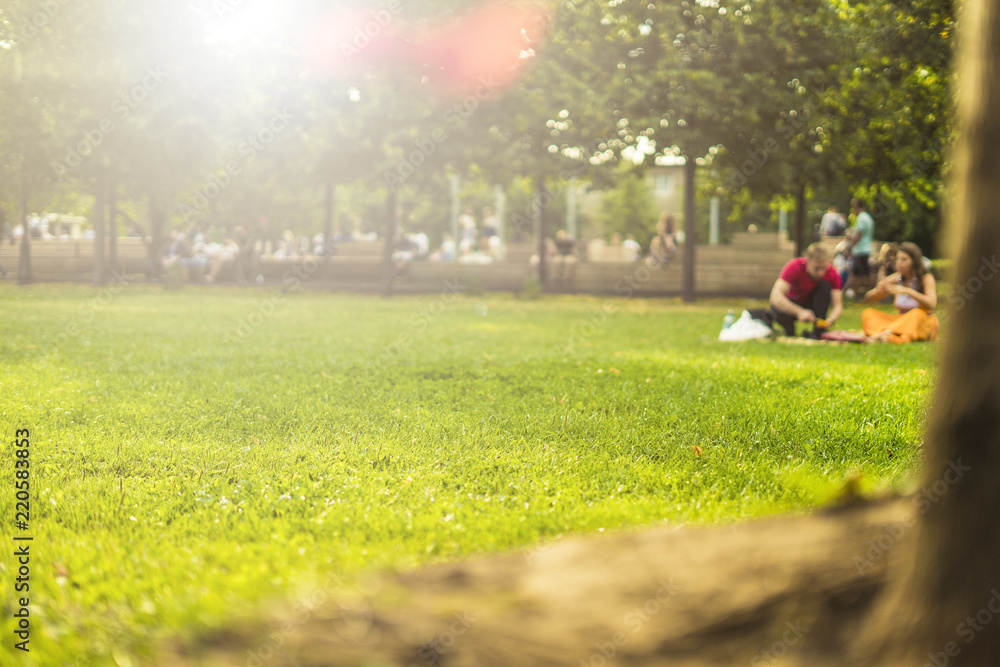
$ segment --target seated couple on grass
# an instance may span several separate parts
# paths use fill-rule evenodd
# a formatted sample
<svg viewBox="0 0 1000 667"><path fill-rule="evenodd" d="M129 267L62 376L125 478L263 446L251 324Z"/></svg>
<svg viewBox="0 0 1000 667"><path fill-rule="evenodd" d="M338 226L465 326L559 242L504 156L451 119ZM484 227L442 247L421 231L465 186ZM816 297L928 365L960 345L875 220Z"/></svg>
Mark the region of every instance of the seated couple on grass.
<svg viewBox="0 0 1000 667"><path fill-rule="evenodd" d="M829 251L818 242L807 247L805 256L793 259L784 266L771 291L770 308L750 311L753 318L762 320L770 325L779 324L787 335L796 336L796 322L813 323L812 327L804 331L801 335L812 338L819 338L842 314L843 306L840 276L832 265Z"/></svg>
<svg viewBox="0 0 1000 667"><path fill-rule="evenodd" d="M925 268L920 248L915 243L905 242L899 245L895 259L894 272L884 277L865 296L866 302L873 303L891 294L897 314L888 313L872 308L865 309L861 314L864 333L873 341L885 341L895 343L905 343L913 341L936 341L939 333L939 321L933 312L937 304L936 278Z"/></svg>

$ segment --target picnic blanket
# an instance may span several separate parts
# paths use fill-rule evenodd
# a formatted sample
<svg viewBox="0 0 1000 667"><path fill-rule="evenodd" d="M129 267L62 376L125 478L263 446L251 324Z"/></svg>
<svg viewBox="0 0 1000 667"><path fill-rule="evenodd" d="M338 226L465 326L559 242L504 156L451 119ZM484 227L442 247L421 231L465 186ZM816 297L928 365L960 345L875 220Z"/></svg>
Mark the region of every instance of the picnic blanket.
<svg viewBox="0 0 1000 667"><path fill-rule="evenodd" d="M803 345L838 344L861 343L868 343L868 339L863 332L855 330L831 330L822 334L820 339L816 339L804 337L779 336L776 340L781 343Z"/></svg>
<svg viewBox="0 0 1000 667"><path fill-rule="evenodd" d="M822 333L821 340L840 342L844 342L865 343L869 342L867 337L862 331L842 330L833 330Z"/></svg>

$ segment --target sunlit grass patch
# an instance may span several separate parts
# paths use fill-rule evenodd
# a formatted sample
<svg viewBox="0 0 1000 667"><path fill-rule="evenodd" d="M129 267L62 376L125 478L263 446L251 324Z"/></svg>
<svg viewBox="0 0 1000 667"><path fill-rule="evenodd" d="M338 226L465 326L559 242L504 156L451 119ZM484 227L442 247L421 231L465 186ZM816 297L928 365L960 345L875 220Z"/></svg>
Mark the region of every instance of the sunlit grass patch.
<svg viewBox="0 0 1000 667"><path fill-rule="evenodd" d="M439 559L522 548L562 535L660 523L735 521L774 512L806 510L829 497L848 473L860 470L869 487L886 487L906 478L918 461L924 414L934 376L935 346L790 346L770 342L720 343L715 339L725 310L747 306L745 300L697 302L554 297L523 301L506 295L461 296L430 310L434 296L383 299L317 293L287 294L245 337L233 333L260 307L263 291L129 288L96 308L91 288L0 288L3 410L7 443L17 427L32 429L32 649L40 664L66 664L82 656L143 655L160 635L227 624L263 599L317 586L331 590L373 568L404 568ZM13 523L14 486L4 484L5 529ZM15 591L3 589L5 631L10 632ZM842 326L858 326L859 309L851 306ZM0 657L13 655L5 641Z"/></svg>

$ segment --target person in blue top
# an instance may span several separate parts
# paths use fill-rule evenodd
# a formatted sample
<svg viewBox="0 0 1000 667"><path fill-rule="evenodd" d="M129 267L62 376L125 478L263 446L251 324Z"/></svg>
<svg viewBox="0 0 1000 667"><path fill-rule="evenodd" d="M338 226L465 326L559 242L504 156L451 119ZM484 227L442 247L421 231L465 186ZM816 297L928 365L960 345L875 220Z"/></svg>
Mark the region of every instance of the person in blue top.
<svg viewBox="0 0 1000 667"><path fill-rule="evenodd" d="M855 217L855 223L845 252L851 257L850 276L844 287L845 294L850 298L854 296L854 288L861 285L867 286L870 282L870 257L874 233L874 221L867 209L865 201L859 198L854 198L851 203L851 210Z"/></svg>

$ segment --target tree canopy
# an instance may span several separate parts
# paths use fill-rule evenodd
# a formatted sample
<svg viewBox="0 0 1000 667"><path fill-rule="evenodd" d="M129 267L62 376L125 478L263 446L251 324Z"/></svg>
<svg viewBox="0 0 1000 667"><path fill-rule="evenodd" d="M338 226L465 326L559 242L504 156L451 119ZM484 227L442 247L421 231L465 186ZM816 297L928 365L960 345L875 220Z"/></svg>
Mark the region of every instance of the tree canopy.
<svg viewBox="0 0 1000 667"><path fill-rule="evenodd" d="M343 186L348 192L340 213L364 215L391 191L428 214L422 223L444 231L448 174L459 174L472 188L506 187L523 177L549 188L575 177L605 188L617 178L614 165L682 155L696 161L711 193L730 201L767 203L801 190L816 198L819 209L859 194L871 199L880 238L909 238L933 249L952 129L950 96L954 3L937 0L882 0L866 3L829 0L806 12L792 2L703 0L635 3L618 0L471 0L457 4L431 0L329 3L305 0L279 5L269 0L202 0L182 5L161 0L139 3L105 0L42 4L13 0L0 9L0 205L12 222L34 210L92 215L97 177L109 177L123 209L142 221L161 217L169 225L234 224L267 216L279 227L306 233L322 230L324 189Z"/></svg>

